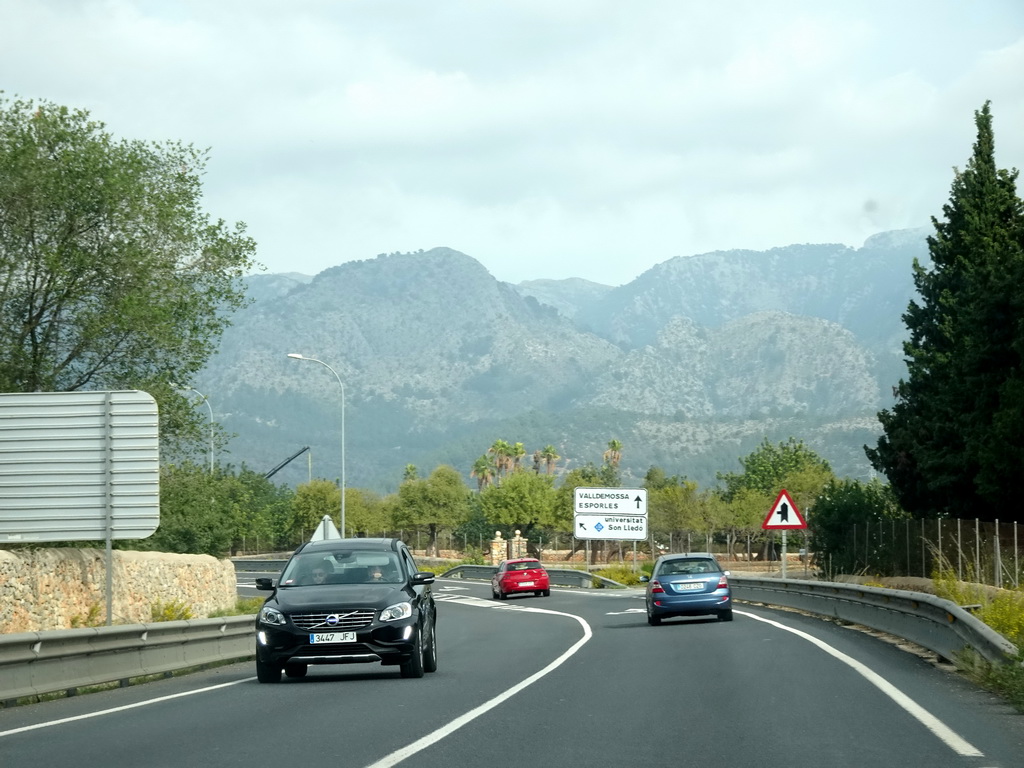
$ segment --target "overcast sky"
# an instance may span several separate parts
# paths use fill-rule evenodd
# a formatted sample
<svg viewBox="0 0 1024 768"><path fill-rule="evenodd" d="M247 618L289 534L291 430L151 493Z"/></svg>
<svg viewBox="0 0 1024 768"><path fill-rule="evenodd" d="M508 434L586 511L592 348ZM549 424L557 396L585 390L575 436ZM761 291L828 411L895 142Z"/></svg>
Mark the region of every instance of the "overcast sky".
<svg viewBox="0 0 1024 768"><path fill-rule="evenodd" d="M973 112L991 99L999 166L1024 168L1024 2L1020 0L809 0L805 2L699 0L289 0L152 0L0 0L0 91L88 110L118 136L156 140L172 139L210 148L203 203L213 217L246 222L266 271L316 273L328 267L389 252L449 246L479 260L501 281L578 277L615 286L674 256L810 242L860 244L875 232L927 225L948 198L953 167L965 165L975 136Z"/></svg>

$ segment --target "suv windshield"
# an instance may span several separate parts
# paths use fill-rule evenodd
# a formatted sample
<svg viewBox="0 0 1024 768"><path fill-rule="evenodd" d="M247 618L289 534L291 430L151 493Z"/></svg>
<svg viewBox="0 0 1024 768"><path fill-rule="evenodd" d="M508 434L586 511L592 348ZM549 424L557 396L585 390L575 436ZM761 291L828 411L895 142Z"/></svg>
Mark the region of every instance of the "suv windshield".
<svg viewBox="0 0 1024 768"><path fill-rule="evenodd" d="M337 550L333 551L321 550L314 553L300 554L293 558L282 575L279 584L283 587L313 586L323 584L346 584L401 583L402 579L398 560L395 553L376 550L368 551Z"/></svg>

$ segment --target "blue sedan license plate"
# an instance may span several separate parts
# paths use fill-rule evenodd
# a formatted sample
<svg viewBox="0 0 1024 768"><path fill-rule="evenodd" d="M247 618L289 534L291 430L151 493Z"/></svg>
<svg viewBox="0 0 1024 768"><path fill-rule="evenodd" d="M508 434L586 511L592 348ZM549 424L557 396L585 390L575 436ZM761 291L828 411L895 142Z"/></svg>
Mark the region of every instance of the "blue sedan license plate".
<svg viewBox="0 0 1024 768"><path fill-rule="evenodd" d="M703 589L705 585L703 582L688 582L686 583L679 583L675 584L676 589L680 591L690 591Z"/></svg>
<svg viewBox="0 0 1024 768"><path fill-rule="evenodd" d="M310 644L336 643L341 643L356 642L356 632L326 632L324 633L310 633Z"/></svg>

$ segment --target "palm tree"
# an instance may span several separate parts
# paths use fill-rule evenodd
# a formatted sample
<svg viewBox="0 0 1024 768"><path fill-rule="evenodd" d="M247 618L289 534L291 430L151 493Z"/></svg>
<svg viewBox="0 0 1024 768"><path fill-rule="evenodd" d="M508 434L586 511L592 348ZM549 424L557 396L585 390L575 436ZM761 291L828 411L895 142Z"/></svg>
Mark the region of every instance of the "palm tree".
<svg viewBox="0 0 1024 768"><path fill-rule="evenodd" d="M474 463L469 476L477 478L478 488L478 492L482 492L495 478L495 466L492 460L486 455L481 455Z"/></svg>
<svg viewBox="0 0 1024 768"><path fill-rule="evenodd" d="M418 471L415 465L410 463L406 465L403 475L403 482L405 482L418 479Z"/></svg>
<svg viewBox="0 0 1024 768"><path fill-rule="evenodd" d="M496 477L499 481L502 475L507 473L511 466L512 446L506 441L502 439L497 439L488 451L493 457L493 462L496 472Z"/></svg>
<svg viewBox="0 0 1024 768"><path fill-rule="evenodd" d="M512 471L517 471L520 469L521 461L526 454L526 450L522 442L517 442L511 447L510 457L512 464Z"/></svg>
<svg viewBox="0 0 1024 768"><path fill-rule="evenodd" d="M603 455L604 461L613 468L617 468L621 460L622 443L615 439L608 442L608 448Z"/></svg>
<svg viewBox="0 0 1024 768"><path fill-rule="evenodd" d="M540 457L545 463L546 474L553 474L556 462L561 458L554 447L555 446L548 444L539 453Z"/></svg>

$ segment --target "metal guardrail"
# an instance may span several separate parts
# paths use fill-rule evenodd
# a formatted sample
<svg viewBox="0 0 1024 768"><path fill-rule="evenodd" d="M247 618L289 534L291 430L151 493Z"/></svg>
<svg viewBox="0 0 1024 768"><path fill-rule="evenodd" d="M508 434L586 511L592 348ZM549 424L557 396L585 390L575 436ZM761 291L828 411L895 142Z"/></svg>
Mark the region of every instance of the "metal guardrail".
<svg viewBox="0 0 1024 768"><path fill-rule="evenodd" d="M0 698L5 704L20 698L120 681L124 686L131 678L171 672L190 667L253 656L255 652L253 625L254 617L250 615L219 618L23 633L0 635Z"/></svg>
<svg viewBox="0 0 1024 768"><path fill-rule="evenodd" d="M545 566L551 585L584 588L621 588L625 585L589 572L576 569L564 569L552 568ZM445 578L465 578L489 581L497 570L497 566L477 565L464 565L457 566L439 574Z"/></svg>
<svg viewBox="0 0 1024 768"><path fill-rule="evenodd" d="M563 569L546 567L552 585L582 588L620 588L624 585L612 580L578 569ZM497 570L497 566L462 564L450 568L446 565L424 562L421 566L424 570L433 570L445 578L463 578L489 581ZM234 559L236 573L278 572L285 566L286 560Z"/></svg>
<svg viewBox="0 0 1024 768"><path fill-rule="evenodd" d="M999 664L1013 661L1019 650L1004 637L957 604L930 594L849 584L772 578L740 577L734 575L729 577L734 598L741 601L788 607L861 625L903 638L934 652L944 659L955 662L959 655L970 648L991 663Z"/></svg>
<svg viewBox="0 0 1024 768"><path fill-rule="evenodd" d="M236 573L259 573L270 572L279 573L287 562L287 559L261 559L239 558L232 558Z"/></svg>
<svg viewBox="0 0 1024 768"><path fill-rule="evenodd" d="M903 638L934 652L944 659L953 661L966 650L972 649L991 663L1005 663L1014 659L1019 651L1012 643L955 603L930 594L837 583L733 575L729 578L735 600L794 608L823 616L858 624ZM547 568L552 584L563 586L581 586L624 587L620 583L579 570ZM495 566L461 565L445 573L445 577L489 580L496 570Z"/></svg>
<svg viewBox="0 0 1024 768"><path fill-rule="evenodd" d="M7 703L23 697L120 681L212 663L252 657L254 653L253 615L221 618L0 635L0 701ZM865 626L902 637L953 661L968 648L994 664L1014 661L1018 651L1010 642L955 603L929 594L846 584L732 575L730 579L736 600L788 607ZM548 569L552 585L576 587L623 587L619 583L584 571L569 569ZM443 572L444 578L491 579L495 566L461 565ZM254 560L251 572L278 572L286 561Z"/></svg>

